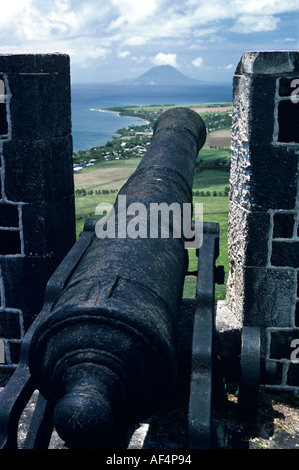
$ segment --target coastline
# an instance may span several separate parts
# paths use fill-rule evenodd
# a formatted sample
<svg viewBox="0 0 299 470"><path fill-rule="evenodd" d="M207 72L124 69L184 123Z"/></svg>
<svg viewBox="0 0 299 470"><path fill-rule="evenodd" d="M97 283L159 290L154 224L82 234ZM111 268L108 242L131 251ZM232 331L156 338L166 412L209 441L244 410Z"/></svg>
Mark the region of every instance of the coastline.
<svg viewBox="0 0 299 470"><path fill-rule="evenodd" d="M95 161L127 159L140 154L141 150L144 151L150 142L156 120L161 113L168 109L176 107L175 105L149 105L147 106L128 106L109 108L90 108L88 109L102 113L111 113L116 116L132 118L136 119L138 123L121 126L118 130L114 132L112 140L108 140L105 144L99 146L95 145L91 148L74 152L74 164L84 167L88 161L88 166L94 166ZM205 103L182 106L192 109L204 118L209 137L210 145L230 148L230 135L228 135L226 129L230 128L232 116L232 103L226 102L221 102L217 103ZM212 136L214 131L218 131L213 138Z"/></svg>
<svg viewBox="0 0 299 470"><path fill-rule="evenodd" d="M106 109L98 108L89 108L90 111L94 111L106 113L110 113L118 115L120 115L120 111L114 111Z"/></svg>

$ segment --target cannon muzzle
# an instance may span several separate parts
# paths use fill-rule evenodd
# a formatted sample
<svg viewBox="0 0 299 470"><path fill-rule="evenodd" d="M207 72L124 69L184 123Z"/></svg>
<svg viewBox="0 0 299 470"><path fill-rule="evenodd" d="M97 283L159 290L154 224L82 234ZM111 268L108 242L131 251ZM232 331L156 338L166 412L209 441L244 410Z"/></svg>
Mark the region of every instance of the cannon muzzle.
<svg viewBox="0 0 299 470"><path fill-rule="evenodd" d="M175 108L163 113L156 122L152 143L136 170L120 191L110 216L95 226L95 232L87 249L55 301L50 314L37 325L32 338L29 351L29 368L36 386L47 399L55 405L54 422L56 429L69 447L107 447L115 430L148 418L160 408L174 388L177 374L177 354L178 319L188 259L182 222L170 218L166 224L161 211L155 212L154 222L158 222L158 231L153 229L153 208L180 208L183 215L184 204L192 206L192 186L196 157L206 138L206 127L198 114L187 108ZM171 229L168 237L162 230L165 224Z"/></svg>

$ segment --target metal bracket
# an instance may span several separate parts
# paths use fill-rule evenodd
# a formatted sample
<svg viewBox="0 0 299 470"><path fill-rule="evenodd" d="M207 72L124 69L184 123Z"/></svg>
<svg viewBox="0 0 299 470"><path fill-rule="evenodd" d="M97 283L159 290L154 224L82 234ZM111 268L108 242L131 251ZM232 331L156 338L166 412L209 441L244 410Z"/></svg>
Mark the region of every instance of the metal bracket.
<svg viewBox="0 0 299 470"><path fill-rule="evenodd" d="M261 348L260 329L261 328L245 326L242 328L241 347L241 374L239 388L238 404L239 404L241 414L245 416L252 417L256 416L256 413L258 408L258 404L260 381L261 356L260 352Z"/></svg>
<svg viewBox="0 0 299 470"><path fill-rule="evenodd" d="M213 382L213 340L215 316L214 285L215 279L215 261L219 253L219 228L218 224L204 224L202 247L199 249L198 258L197 284L196 295L196 306L193 331L192 350L192 363L189 408L188 423L189 445L189 449L207 449L211 447L212 386Z"/></svg>
<svg viewBox="0 0 299 470"><path fill-rule="evenodd" d="M34 385L32 381L28 365L28 349L30 344L31 338L36 326L45 316L49 315L54 302L60 292L64 287L67 281L86 250L93 236L93 232L82 232L79 239L75 244L50 278L47 285L45 295L45 302L43 308L28 330L23 339L18 366L0 395L0 449L18 449L17 436L18 424L21 414L31 397L34 391ZM47 448L52 429L52 421L49 417L50 409L44 398L41 396L35 409L34 420L30 429L26 446L33 445L29 448ZM43 429L44 433L38 433L40 429ZM43 442L40 438L40 434L43 434ZM48 425L49 429L45 430Z"/></svg>

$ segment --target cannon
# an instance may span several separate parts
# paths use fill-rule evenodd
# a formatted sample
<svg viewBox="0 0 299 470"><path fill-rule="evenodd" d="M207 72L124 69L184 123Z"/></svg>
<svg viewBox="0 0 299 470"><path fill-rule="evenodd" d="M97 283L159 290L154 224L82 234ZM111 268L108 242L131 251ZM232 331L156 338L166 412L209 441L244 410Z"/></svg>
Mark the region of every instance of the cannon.
<svg viewBox="0 0 299 470"><path fill-rule="evenodd" d="M157 120L151 145L134 173L120 191L110 214L103 219L89 219L76 243L48 282L44 306L24 337L17 369L0 395L0 448L17 448L17 424L24 407L35 388L39 390L39 398L25 444L26 448L47 447L53 426L69 448L112 448L125 429L157 413L172 395L178 379L179 349L181 330L180 322L183 309L190 310L191 351L190 360L188 428L190 448L208 448L211 444L211 417L214 359L213 347L215 312L214 282L224 283L223 270L214 266L219 253L219 224L203 223L203 243L198 248L198 270L193 275L197 276L196 299L186 303L182 299L184 281L188 271L188 252L186 242L199 236L194 227L187 227L183 217L163 219L161 212L155 212L154 221L152 208L163 207L176 209L176 214L182 215L185 208L192 206L192 185L196 158L206 139L206 129L203 121L198 114L187 108L176 108L165 112ZM258 331L252 340L249 333L249 343L254 343L255 348L243 354L243 363L250 364L248 378L243 380L247 404L257 395L260 376L260 357Z"/></svg>
<svg viewBox="0 0 299 470"><path fill-rule="evenodd" d="M94 438L105 446L114 427L139 421L154 413L173 389L176 375L176 326L187 265L186 252L182 238L171 236L163 239L158 229L157 237L130 237L127 233L119 234L122 223L127 227L132 217L121 210L119 201L126 195L126 209L137 203L146 210L147 223L150 216L150 205L163 203L169 205L179 202L179 206L192 203L192 185L195 161L199 151L205 140L205 126L200 117L191 111L182 109L176 112L165 113L156 124L153 143L135 172L119 192L114 208L115 237L100 238L95 234L75 271L57 299L49 317L36 327L29 350L29 368L38 388L49 401L55 402L54 423L58 432L67 443L78 445L95 445Z"/></svg>

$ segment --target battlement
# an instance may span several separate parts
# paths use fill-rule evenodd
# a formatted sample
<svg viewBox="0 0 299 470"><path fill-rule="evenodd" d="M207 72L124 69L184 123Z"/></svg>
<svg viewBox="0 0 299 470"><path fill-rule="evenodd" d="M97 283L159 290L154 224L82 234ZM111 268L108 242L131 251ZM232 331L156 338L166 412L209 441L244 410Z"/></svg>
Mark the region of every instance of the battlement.
<svg viewBox="0 0 299 470"><path fill-rule="evenodd" d="M13 371L17 363L20 346L24 334L42 307L46 284L54 270L69 250L75 241L74 196L72 168L72 147L70 93L70 70L69 57L62 54L19 54L5 55L1 54L0 59L0 337L5 348L5 364L0 365L3 381Z"/></svg>

